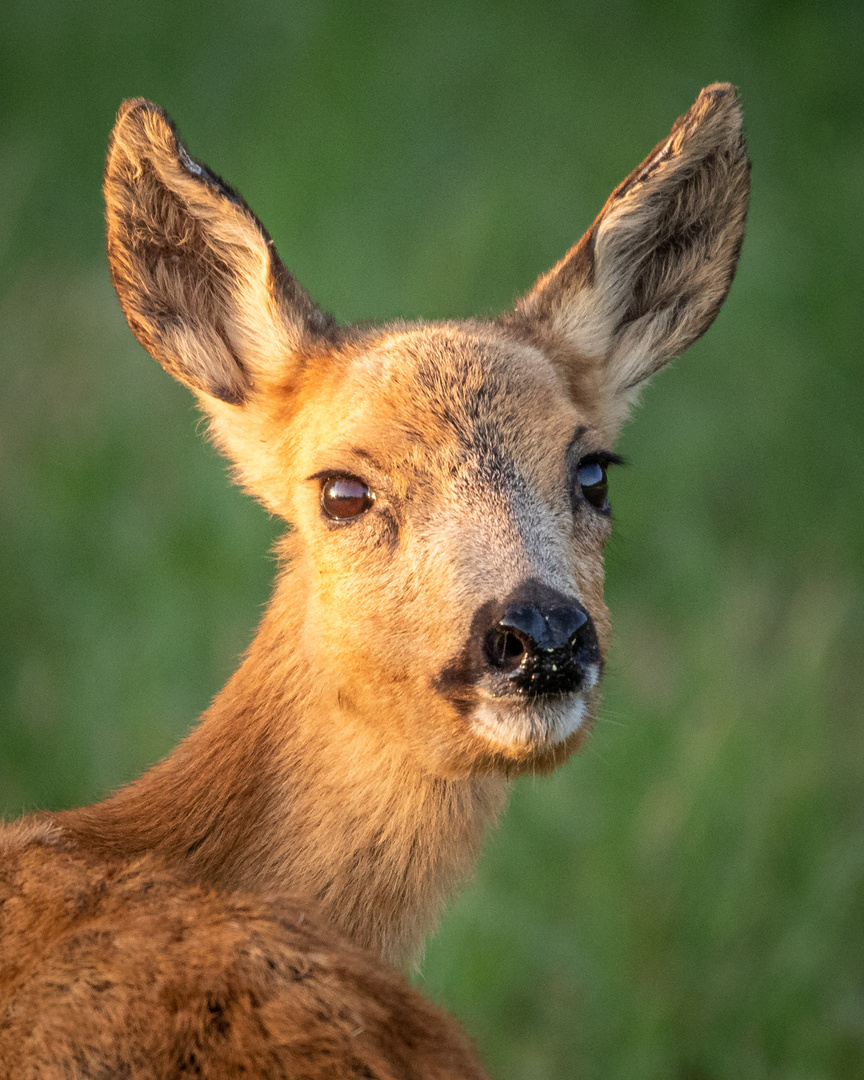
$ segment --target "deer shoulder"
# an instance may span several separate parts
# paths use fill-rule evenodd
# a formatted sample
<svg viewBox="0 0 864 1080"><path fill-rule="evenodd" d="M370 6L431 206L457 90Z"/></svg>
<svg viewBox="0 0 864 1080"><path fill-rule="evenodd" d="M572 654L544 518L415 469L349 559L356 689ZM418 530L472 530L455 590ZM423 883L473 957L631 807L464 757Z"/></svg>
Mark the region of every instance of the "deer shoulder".
<svg viewBox="0 0 864 1080"><path fill-rule="evenodd" d="M456 1025L411 988L398 972L321 923L308 905L283 896L253 897L182 882L150 854L128 861L104 862L68 843L53 825L33 822L0 830L0 1077L4 1080L66 1080L71 1077L125 1077L129 1080L162 1080L189 1075L223 1080L228 1077L411 1080L484 1080L473 1049Z"/></svg>

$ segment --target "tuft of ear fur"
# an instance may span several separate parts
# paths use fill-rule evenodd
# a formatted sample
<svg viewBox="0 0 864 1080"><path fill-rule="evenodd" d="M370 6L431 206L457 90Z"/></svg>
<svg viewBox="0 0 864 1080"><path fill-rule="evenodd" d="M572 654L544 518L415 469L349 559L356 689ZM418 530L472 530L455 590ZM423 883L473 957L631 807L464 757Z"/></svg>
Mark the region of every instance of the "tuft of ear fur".
<svg viewBox="0 0 864 1080"><path fill-rule="evenodd" d="M192 158L178 139L172 120L154 104L141 98L123 102L112 134L104 178L109 258L113 282L130 326L144 347L173 375L190 388L230 404L240 404L267 376L290 374L290 361L309 339L324 336L332 325L281 263L271 239L242 198L206 166Z"/></svg>
<svg viewBox="0 0 864 1080"><path fill-rule="evenodd" d="M586 366L593 374L593 387L604 400L612 429L619 424L638 386L691 344L711 325L728 293L740 254L748 206L750 166L742 130L742 114L734 87L716 83L703 89L694 105L676 121L670 133L613 192L587 232L553 269L543 276L506 319L507 324L549 344L562 361L574 387L581 385Z"/></svg>

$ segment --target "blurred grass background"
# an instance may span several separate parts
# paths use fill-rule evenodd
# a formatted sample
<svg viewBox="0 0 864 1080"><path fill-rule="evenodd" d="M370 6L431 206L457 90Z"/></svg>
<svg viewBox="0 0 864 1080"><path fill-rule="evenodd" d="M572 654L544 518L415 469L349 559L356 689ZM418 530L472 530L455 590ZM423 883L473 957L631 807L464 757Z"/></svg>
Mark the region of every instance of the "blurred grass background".
<svg viewBox="0 0 864 1080"><path fill-rule="evenodd" d="M840 3L649 0L395 4L267 0L255 4L6 0L0 37L0 611L0 814L95 799L168 751L232 671L268 596L276 524L226 482L223 462L198 438L191 397L149 360L128 332L110 286L104 253L100 177L108 133L122 97L148 95L172 112L192 150L242 190L313 297L343 319L491 314L507 306L581 234L607 195L711 80L731 80L741 87L754 166L750 230L733 293L712 331L650 389L621 446L633 467L614 473L615 536L608 559L608 594L617 629L602 718L587 750L550 780L522 781L472 883L430 944L420 984L459 1014L500 1080L838 1078L864 1076L864 699L862 589L862 175L864 171L864 8Z"/></svg>

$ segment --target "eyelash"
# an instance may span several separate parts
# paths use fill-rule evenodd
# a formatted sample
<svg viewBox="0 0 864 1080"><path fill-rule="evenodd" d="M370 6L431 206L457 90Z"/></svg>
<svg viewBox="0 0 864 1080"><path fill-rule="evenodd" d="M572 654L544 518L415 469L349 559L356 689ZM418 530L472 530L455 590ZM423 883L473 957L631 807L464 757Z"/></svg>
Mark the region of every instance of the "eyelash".
<svg viewBox="0 0 864 1080"><path fill-rule="evenodd" d="M626 461L618 455L610 451L600 450L590 452L579 458L577 465L577 469L584 466L594 464L598 464L604 467L612 465L625 465Z"/></svg>

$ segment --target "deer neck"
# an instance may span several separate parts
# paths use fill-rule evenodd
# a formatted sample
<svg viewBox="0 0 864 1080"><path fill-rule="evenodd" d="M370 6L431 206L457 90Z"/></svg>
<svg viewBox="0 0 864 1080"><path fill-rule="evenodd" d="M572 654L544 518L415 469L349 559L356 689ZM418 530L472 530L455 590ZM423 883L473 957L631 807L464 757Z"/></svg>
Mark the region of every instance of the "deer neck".
<svg viewBox="0 0 864 1080"><path fill-rule="evenodd" d="M473 869L485 830L495 822L504 802L506 781L492 775L449 780L429 774L377 726L365 723L329 697L310 663L296 649L303 630L293 608L290 574L284 578L245 661L194 730L168 758L104 802L55 816L71 839L105 857L127 859L150 851L184 877L201 884L258 894L288 894L308 897L319 913L357 942L391 961L406 962L417 956L443 905Z"/></svg>

